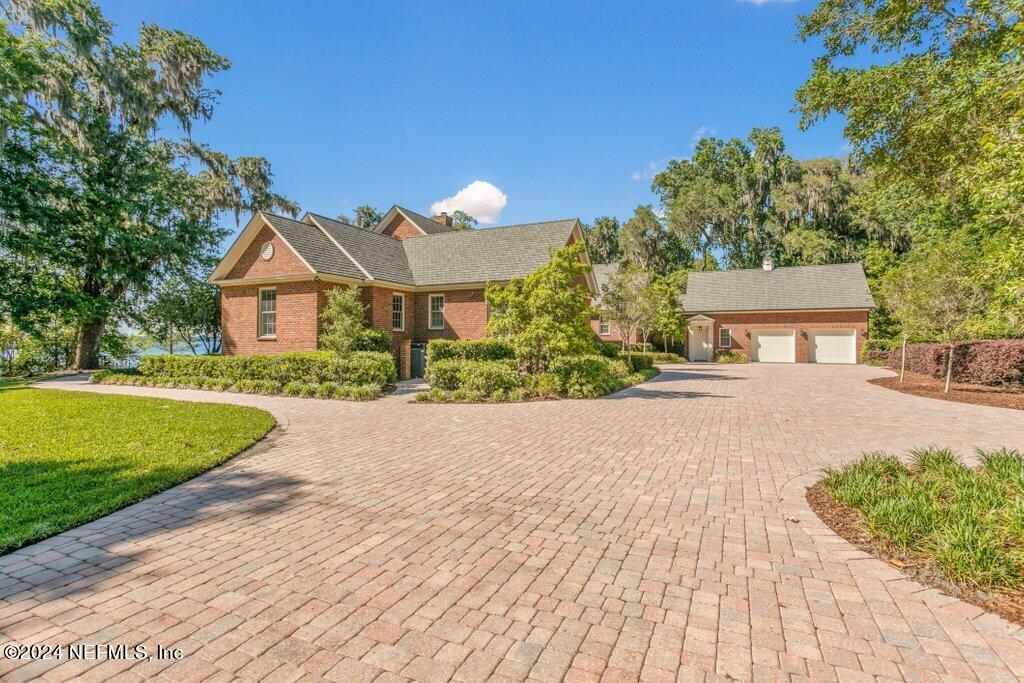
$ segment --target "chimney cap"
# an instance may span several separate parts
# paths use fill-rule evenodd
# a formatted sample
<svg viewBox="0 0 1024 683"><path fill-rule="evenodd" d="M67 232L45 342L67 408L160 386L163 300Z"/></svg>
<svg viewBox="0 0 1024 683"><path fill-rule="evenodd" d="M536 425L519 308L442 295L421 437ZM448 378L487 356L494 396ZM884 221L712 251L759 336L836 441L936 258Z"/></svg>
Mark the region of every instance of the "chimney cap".
<svg viewBox="0 0 1024 683"><path fill-rule="evenodd" d="M774 268L774 259L772 253L766 253L764 256L762 266L763 270L768 271L772 271Z"/></svg>

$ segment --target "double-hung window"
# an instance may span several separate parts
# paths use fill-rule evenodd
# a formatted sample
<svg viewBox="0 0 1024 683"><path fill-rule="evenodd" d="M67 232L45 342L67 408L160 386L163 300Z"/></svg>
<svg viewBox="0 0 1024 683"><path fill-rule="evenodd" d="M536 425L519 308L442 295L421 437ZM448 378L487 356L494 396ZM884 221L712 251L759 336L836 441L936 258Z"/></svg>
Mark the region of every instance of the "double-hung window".
<svg viewBox="0 0 1024 683"><path fill-rule="evenodd" d="M444 329L444 308L445 298L443 294L429 296L429 314L428 329Z"/></svg>
<svg viewBox="0 0 1024 683"><path fill-rule="evenodd" d="M609 322L607 318L603 316L600 316L599 321L599 334L603 336L609 335L611 331L611 327Z"/></svg>
<svg viewBox="0 0 1024 683"><path fill-rule="evenodd" d="M731 330L728 328L719 328L719 347L724 348L731 348L732 344Z"/></svg>
<svg viewBox="0 0 1024 683"><path fill-rule="evenodd" d="M392 328L396 331L404 331L405 298L405 294L395 293L392 298Z"/></svg>
<svg viewBox="0 0 1024 683"><path fill-rule="evenodd" d="M259 290L258 317L258 337L263 338L276 338L276 289L272 288L264 288Z"/></svg>

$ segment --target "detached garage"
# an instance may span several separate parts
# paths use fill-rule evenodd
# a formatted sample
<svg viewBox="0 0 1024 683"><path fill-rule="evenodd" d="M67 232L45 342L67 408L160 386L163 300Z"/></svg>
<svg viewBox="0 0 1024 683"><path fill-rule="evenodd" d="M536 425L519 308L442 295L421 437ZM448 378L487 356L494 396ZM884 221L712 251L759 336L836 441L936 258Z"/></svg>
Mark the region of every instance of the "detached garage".
<svg viewBox="0 0 1024 683"><path fill-rule="evenodd" d="M823 329L809 331L809 362L816 363L841 364L855 364L857 360L857 331L853 329Z"/></svg>
<svg viewBox="0 0 1024 683"><path fill-rule="evenodd" d="M691 345L698 339L700 348L691 360L705 359L709 345L716 352L729 350L743 353L755 362L845 364L857 364L868 330L868 312L875 307L860 263L774 268L771 259L766 259L763 268L692 273L688 276L686 293L680 301L689 321L688 337Z"/></svg>

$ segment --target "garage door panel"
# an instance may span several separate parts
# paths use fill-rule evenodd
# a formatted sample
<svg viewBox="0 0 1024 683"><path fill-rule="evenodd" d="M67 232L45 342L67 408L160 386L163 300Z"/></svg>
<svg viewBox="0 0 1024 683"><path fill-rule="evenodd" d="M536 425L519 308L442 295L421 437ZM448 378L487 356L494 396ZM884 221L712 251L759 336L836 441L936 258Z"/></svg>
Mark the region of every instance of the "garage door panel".
<svg viewBox="0 0 1024 683"><path fill-rule="evenodd" d="M810 362L815 363L846 364L856 364L856 330L850 329L824 329L822 330L811 330L809 334Z"/></svg>
<svg viewBox="0 0 1024 683"><path fill-rule="evenodd" d="M795 363L795 343L794 330L778 329L752 330L752 341L753 361L760 362Z"/></svg>

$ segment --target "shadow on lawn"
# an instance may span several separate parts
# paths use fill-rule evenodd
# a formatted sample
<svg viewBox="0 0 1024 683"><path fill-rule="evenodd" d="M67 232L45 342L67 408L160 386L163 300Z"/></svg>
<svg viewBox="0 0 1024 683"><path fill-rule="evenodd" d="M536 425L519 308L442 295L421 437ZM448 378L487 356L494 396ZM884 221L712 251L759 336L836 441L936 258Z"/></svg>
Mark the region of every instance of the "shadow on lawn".
<svg viewBox="0 0 1024 683"><path fill-rule="evenodd" d="M260 519L276 514L297 502L296 489L303 483L295 477L259 474L231 466L236 460L115 512L0 557L0 600L14 601L29 594L34 599L43 601L85 593L101 582L108 582L139 564L156 561L165 556L162 546L151 547L143 541L165 532L202 526L217 534L231 534L233 528L247 527L245 534L260 526ZM143 582L139 576L125 576L124 580L142 586L163 574L155 569ZM255 449L263 450L268 446L260 444L239 457L243 463Z"/></svg>

